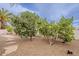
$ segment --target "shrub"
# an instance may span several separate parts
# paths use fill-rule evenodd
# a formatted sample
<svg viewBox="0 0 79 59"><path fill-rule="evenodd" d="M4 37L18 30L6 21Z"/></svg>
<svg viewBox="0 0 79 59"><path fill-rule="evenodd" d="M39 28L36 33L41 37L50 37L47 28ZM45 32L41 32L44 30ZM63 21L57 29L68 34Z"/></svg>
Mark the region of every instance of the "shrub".
<svg viewBox="0 0 79 59"><path fill-rule="evenodd" d="M13 31L13 27L11 26L6 26L6 30L9 32L12 32Z"/></svg>

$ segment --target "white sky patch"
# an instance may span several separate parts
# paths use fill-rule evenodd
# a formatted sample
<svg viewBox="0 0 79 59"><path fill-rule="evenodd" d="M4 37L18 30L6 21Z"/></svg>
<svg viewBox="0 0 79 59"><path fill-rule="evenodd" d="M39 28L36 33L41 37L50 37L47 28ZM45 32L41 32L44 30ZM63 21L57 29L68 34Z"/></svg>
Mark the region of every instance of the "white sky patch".
<svg viewBox="0 0 79 59"><path fill-rule="evenodd" d="M23 7L19 4L18 4L14 6L10 6L10 4L4 4L6 3L2 4L1 2L0 6L0 10L2 8L9 10L9 12L11 12L15 14L17 14L24 11L28 11L34 13L34 11L28 9Z"/></svg>
<svg viewBox="0 0 79 59"><path fill-rule="evenodd" d="M76 3L76 5L72 5L69 9L64 11L63 13L64 15L68 15L71 11L74 11L72 10L78 6Z"/></svg>
<svg viewBox="0 0 79 59"><path fill-rule="evenodd" d="M24 11L28 11L34 13L34 11L28 9L21 6L21 5L18 4L13 7L11 9L12 12L16 12L19 13Z"/></svg>
<svg viewBox="0 0 79 59"><path fill-rule="evenodd" d="M52 20L58 21L59 18L60 20L61 16L68 16L77 6L78 8L78 4L71 4L73 5L69 4L35 4L35 5L39 10L39 14L42 13L44 13L44 15L47 14L49 15L49 19ZM46 11L46 12L45 13L45 11Z"/></svg>
<svg viewBox="0 0 79 59"><path fill-rule="evenodd" d="M52 14L50 17L51 20L59 21L57 20L61 18L61 16L68 16L77 6L78 8L78 4L74 4L71 6L66 6L65 8L65 4L63 5L58 6L60 7L54 6L54 9L53 6L51 10L53 10L53 12L51 12Z"/></svg>

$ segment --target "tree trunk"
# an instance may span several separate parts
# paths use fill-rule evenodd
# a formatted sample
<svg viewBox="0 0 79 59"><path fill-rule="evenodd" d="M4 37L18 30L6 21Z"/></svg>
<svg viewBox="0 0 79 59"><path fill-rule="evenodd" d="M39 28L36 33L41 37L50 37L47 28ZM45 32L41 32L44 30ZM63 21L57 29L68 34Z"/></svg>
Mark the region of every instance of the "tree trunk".
<svg viewBox="0 0 79 59"><path fill-rule="evenodd" d="M32 36L30 36L30 41L32 41Z"/></svg>
<svg viewBox="0 0 79 59"><path fill-rule="evenodd" d="M50 46L54 45L55 43L55 38L53 37L50 38L52 39L49 39Z"/></svg>
<svg viewBox="0 0 79 59"><path fill-rule="evenodd" d="M44 39L48 39L47 38L44 34Z"/></svg>
<svg viewBox="0 0 79 59"><path fill-rule="evenodd" d="M4 20L3 22L1 18L0 20L0 29L4 29Z"/></svg>
<svg viewBox="0 0 79 59"><path fill-rule="evenodd" d="M0 30L2 25L0 21Z"/></svg>
<svg viewBox="0 0 79 59"><path fill-rule="evenodd" d="M58 38L58 32L56 35L56 41Z"/></svg>

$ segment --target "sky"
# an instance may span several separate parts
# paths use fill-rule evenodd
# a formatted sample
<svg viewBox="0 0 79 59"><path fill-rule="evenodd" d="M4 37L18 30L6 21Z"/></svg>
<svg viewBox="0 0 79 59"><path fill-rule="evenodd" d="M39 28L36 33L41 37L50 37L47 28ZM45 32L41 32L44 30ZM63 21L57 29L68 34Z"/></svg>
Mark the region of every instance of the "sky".
<svg viewBox="0 0 79 59"><path fill-rule="evenodd" d="M49 22L50 20L50 22L54 20L55 21L60 21L58 20L62 17L60 16L63 16L67 18L71 18L73 16L75 20L73 23L73 26L78 27L79 27L79 4L75 3L76 4L70 3L71 4L63 3L36 3L38 4L34 3L21 3L23 4L20 3L16 5L12 6L9 5L11 4L5 3L0 3L0 10L2 8L6 9L15 14L18 14L23 11L28 11L33 12L44 18L46 18Z"/></svg>

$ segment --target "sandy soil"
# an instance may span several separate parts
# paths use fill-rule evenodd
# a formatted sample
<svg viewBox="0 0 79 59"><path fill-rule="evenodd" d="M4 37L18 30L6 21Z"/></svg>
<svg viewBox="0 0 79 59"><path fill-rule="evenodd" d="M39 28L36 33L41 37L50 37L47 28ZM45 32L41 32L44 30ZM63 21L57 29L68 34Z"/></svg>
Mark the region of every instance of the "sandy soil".
<svg viewBox="0 0 79 59"><path fill-rule="evenodd" d="M2 35L4 36L0 36L0 50L2 50L3 51L1 55L14 56L67 56L67 51L68 49L72 51L73 51L73 55L75 56L79 56L79 40L74 40L69 44L64 44L58 41L56 41L54 45L50 46L48 42L42 38L41 37L37 37L33 38L33 41L28 40L30 39L22 40L17 36L15 35Z"/></svg>

